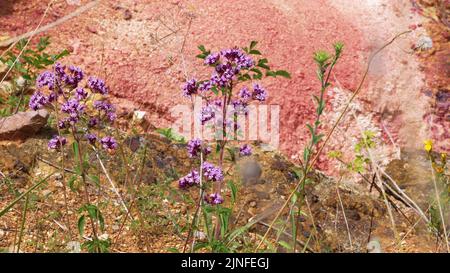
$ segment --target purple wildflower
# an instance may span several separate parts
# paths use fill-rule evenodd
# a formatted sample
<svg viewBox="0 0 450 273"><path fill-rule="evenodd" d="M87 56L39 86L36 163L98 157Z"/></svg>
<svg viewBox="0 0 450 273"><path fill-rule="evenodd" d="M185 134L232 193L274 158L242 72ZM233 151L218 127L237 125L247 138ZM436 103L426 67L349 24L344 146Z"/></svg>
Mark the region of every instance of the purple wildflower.
<svg viewBox="0 0 450 273"><path fill-rule="evenodd" d="M30 98L29 105L30 109L37 110L41 108L46 104L48 103L48 101L47 97L43 95L40 91L36 91Z"/></svg>
<svg viewBox="0 0 450 273"><path fill-rule="evenodd" d="M69 99L67 102L62 105L61 110L63 112L69 114L71 123L76 123L81 115L83 114L85 107L82 103L81 105L80 102L76 99Z"/></svg>
<svg viewBox="0 0 450 273"><path fill-rule="evenodd" d="M98 125L99 121L98 118L94 117L92 118L90 118L88 122L88 126L91 127L96 127L94 126Z"/></svg>
<svg viewBox="0 0 450 273"><path fill-rule="evenodd" d="M81 82L84 76L84 74L81 68L71 65L68 70L69 70L70 73L65 75L65 76L63 79L66 84L76 87L80 81Z"/></svg>
<svg viewBox="0 0 450 273"><path fill-rule="evenodd" d="M254 90L252 96L255 99L262 102L266 100L268 95L266 90L261 86L258 84L254 84L253 87Z"/></svg>
<svg viewBox="0 0 450 273"><path fill-rule="evenodd" d="M190 97L194 94L197 94L198 86L197 88L197 83L196 79L192 79L190 80L189 80L184 84L182 88L183 94L186 97Z"/></svg>
<svg viewBox="0 0 450 273"><path fill-rule="evenodd" d="M212 53L208 55L205 59L204 63L208 65L213 65L217 63L219 61L220 55L219 53Z"/></svg>
<svg viewBox="0 0 450 273"><path fill-rule="evenodd" d="M208 121L214 118L215 116L215 111L213 107L209 105L202 107L200 115L201 115L200 119L203 126L207 121Z"/></svg>
<svg viewBox="0 0 450 273"><path fill-rule="evenodd" d="M239 150L241 156L250 156L252 154L252 150L250 146L246 144L245 144L241 146Z"/></svg>
<svg viewBox="0 0 450 273"><path fill-rule="evenodd" d="M203 92L210 90L212 88L212 84L211 81L205 81L199 84L199 88L198 89Z"/></svg>
<svg viewBox="0 0 450 273"><path fill-rule="evenodd" d="M55 92L51 92L49 96L48 97L48 102L52 102L57 100L58 96L59 95Z"/></svg>
<svg viewBox="0 0 450 273"><path fill-rule="evenodd" d="M118 145L116 141L113 137L108 136L101 138L100 143L102 144L103 148L108 149L114 150L115 149L119 146Z"/></svg>
<svg viewBox="0 0 450 273"><path fill-rule="evenodd" d="M91 92L98 93L104 95L108 94L108 88L107 88L105 83L103 80L96 77L90 76L92 77L89 77L87 85L93 91Z"/></svg>
<svg viewBox="0 0 450 273"><path fill-rule="evenodd" d="M252 96L252 95L248 89L247 87L244 87L239 91L238 96L244 101L248 101Z"/></svg>
<svg viewBox="0 0 450 273"><path fill-rule="evenodd" d="M78 87L77 89L76 87L75 93L77 94L75 94L78 100L83 100L87 98L88 94L82 87Z"/></svg>
<svg viewBox="0 0 450 273"><path fill-rule="evenodd" d="M208 162L204 162L202 165L202 169L205 176L208 180L215 181L222 181L223 179L223 173L221 169Z"/></svg>
<svg viewBox="0 0 450 273"><path fill-rule="evenodd" d="M200 152L202 149L202 141L199 139L193 139L188 142L187 147L188 153L190 158L198 156ZM211 148L210 147L207 147L203 148L203 154L206 155L210 153L211 152Z"/></svg>
<svg viewBox="0 0 450 273"><path fill-rule="evenodd" d="M65 137L61 137L57 135L56 135L49 141L48 146L48 148L51 149L58 149L65 145L67 142L67 141Z"/></svg>
<svg viewBox="0 0 450 273"><path fill-rule="evenodd" d="M53 69L56 74L60 80L61 79L64 80L66 76L65 70L66 66L61 64L61 63L58 62L54 64Z"/></svg>
<svg viewBox="0 0 450 273"><path fill-rule="evenodd" d="M200 176L198 172L199 171L193 170L190 173L183 177L179 180L179 187L183 189L196 185L200 184Z"/></svg>
<svg viewBox="0 0 450 273"><path fill-rule="evenodd" d="M248 106L247 102L246 102L242 100L233 100L232 103L234 109L234 113L237 114L244 114L244 115L248 114L248 110L249 111L247 107Z"/></svg>
<svg viewBox="0 0 450 273"><path fill-rule="evenodd" d="M67 128L68 122L65 118L64 120L59 120L57 125L59 129L63 129Z"/></svg>
<svg viewBox="0 0 450 273"><path fill-rule="evenodd" d="M114 106L111 104L105 101L101 101L97 100L99 101L94 101L94 108L105 113L107 118L112 122L113 121L116 119L116 115Z"/></svg>
<svg viewBox="0 0 450 273"><path fill-rule="evenodd" d="M38 75L38 76L36 80L36 84L37 88L41 88L45 86L49 86L47 87L51 90L55 89L54 88L55 82L55 74L49 71L45 71Z"/></svg>
<svg viewBox="0 0 450 273"><path fill-rule="evenodd" d="M224 200L222 196L221 195L217 193L213 193L213 194L206 195L204 198L205 202L211 205L215 205L222 204Z"/></svg>
<svg viewBox="0 0 450 273"><path fill-rule="evenodd" d="M96 135L91 133L89 133L85 135L86 138L91 145L94 145L97 140L98 139Z"/></svg>

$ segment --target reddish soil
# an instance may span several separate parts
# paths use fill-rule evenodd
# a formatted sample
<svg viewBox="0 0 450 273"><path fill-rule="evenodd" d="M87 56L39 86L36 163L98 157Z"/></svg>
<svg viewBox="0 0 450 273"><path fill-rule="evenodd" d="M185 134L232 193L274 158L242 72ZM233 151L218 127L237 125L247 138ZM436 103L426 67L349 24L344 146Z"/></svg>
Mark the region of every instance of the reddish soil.
<svg viewBox="0 0 450 273"><path fill-rule="evenodd" d="M181 96L180 87L185 78L203 74L200 61L194 57L198 52L197 45L202 44L214 50L226 47L247 45L251 40L258 40L260 50L267 56L274 68L291 71L292 79L272 79L263 81L270 93L268 103L281 105L280 129L281 151L293 156L307 139L306 121L315 116L311 95L318 92L318 82L315 76L315 65L311 57L314 51L322 48L329 49L332 42L342 40L345 44L345 52L333 78L338 79L339 89L346 90L347 94L357 86L369 55L391 37L407 28L410 22L418 19L410 14L408 0L393 4L382 0L358 4L347 0L290 1L286 0L249 1L237 0L232 2L199 0L175 1L126 0L119 3L105 0L89 11L45 33L51 36L54 49L70 48L72 55L64 61L79 65L91 73L96 73L106 78L114 96L135 103L135 107L148 111L156 127L169 127L173 121L169 111L172 106L190 103ZM411 45L411 39L404 39L370 75L365 98L360 102L367 106L365 112L373 112L367 123L378 125L385 111L394 112L414 96L419 100L423 82L421 74L415 68L415 57L406 53L397 58L400 48ZM14 36L34 29L49 1L8 1L2 1L0 20L0 35ZM387 126L394 141L402 138L401 130L404 123L422 122L421 111L414 108L412 115L404 108L401 118L392 118ZM75 1L56 1L43 23L52 22L76 9L77 5L67 4ZM395 65L407 59L413 64L410 69L398 69ZM385 84L397 91L385 96L381 94ZM418 130L414 127L406 130L403 135ZM394 106L388 104L396 97L400 97ZM342 142L338 139L333 144L339 149ZM396 85L399 78L403 79L404 86ZM329 107L330 116L338 107ZM414 143L421 145L422 139L414 139ZM360 131L349 135L356 137ZM382 132L386 140L389 134ZM80 0L80 5L89 2ZM385 10L388 15L380 16Z"/></svg>

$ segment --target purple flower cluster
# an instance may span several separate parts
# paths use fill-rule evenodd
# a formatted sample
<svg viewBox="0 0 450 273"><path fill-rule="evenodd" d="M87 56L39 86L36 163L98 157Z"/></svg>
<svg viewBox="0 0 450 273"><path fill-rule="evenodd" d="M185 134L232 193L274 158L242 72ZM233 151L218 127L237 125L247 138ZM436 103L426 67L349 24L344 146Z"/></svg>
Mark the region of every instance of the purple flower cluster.
<svg viewBox="0 0 450 273"><path fill-rule="evenodd" d="M192 79L190 80L189 80L184 84L182 88L183 92L183 95L186 97L190 97L195 94L197 94L197 92L198 88L196 79Z"/></svg>
<svg viewBox="0 0 450 273"><path fill-rule="evenodd" d="M47 97L43 95L40 91L37 91L30 97L29 106L32 110L37 110L41 108L47 104L49 102Z"/></svg>
<svg viewBox="0 0 450 273"><path fill-rule="evenodd" d="M79 100L75 98L72 98L67 101L62 105L61 110L63 112L68 114L69 116L67 120L68 121L72 124L74 124L78 122L80 117L84 112L85 106L84 104L81 104Z"/></svg>
<svg viewBox="0 0 450 273"><path fill-rule="evenodd" d="M36 85L38 89L42 88L45 86L46 86L51 90L53 90L55 86L55 74L50 71L44 71L43 73L39 74L36 80Z"/></svg>
<svg viewBox="0 0 450 273"><path fill-rule="evenodd" d="M86 110L87 106L86 101L89 96L88 90L79 86L84 78L84 72L78 67L71 65L67 67L57 62L53 67L52 71L45 71L38 76L36 81L37 91L30 97L29 107L34 110L40 109L50 102L56 102L60 107L61 114L57 124L59 129L65 129L71 126L73 130L78 130L85 127L85 139L93 145L98 141L99 137L89 132L89 129L98 125L100 121L114 121L116 117L115 108L107 102L100 100L94 102L94 108L99 111L99 116L90 116ZM87 86L91 93L98 93L105 95L109 92L104 81L95 77L88 77ZM115 139L107 135L100 140L101 145L106 149L115 149L118 145ZM64 138L54 136L47 145L52 149L57 149L68 141ZM41 90L43 87L47 87L50 92L47 97ZM80 122L87 122L84 126L77 128L74 126Z"/></svg>
<svg viewBox="0 0 450 273"><path fill-rule="evenodd" d="M258 84L254 84L253 87L254 91L253 89L252 97L256 100L260 101L261 102L266 100L268 95L266 90L261 86Z"/></svg>
<svg viewBox="0 0 450 273"><path fill-rule="evenodd" d="M100 142L103 148L113 150L117 148L118 146L117 142L116 141L113 137L109 136L108 136L101 138Z"/></svg>
<svg viewBox="0 0 450 273"><path fill-rule="evenodd" d="M94 108L98 110L104 114L108 119L111 122L115 120L117 116L116 117L115 109L113 105L105 101L103 101L97 100L99 101L94 101Z"/></svg>
<svg viewBox="0 0 450 273"><path fill-rule="evenodd" d="M240 147L239 152L241 156L250 156L252 154L252 150L250 146L246 144L245 144Z"/></svg>
<svg viewBox="0 0 450 273"><path fill-rule="evenodd" d="M64 75L63 79L66 84L72 86L76 86L83 80L84 76L84 74L81 68L70 65L68 71L69 69L69 73Z"/></svg>
<svg viewBox="0 0 450 273"><path fill-rule="evenodd" d="M213 193L213 194L206 195L204 198L205 202L211 205L215 205L222 204L224 200L222 196L221 195L217 193Z"/></svg>
<svg viewBox="0 0 450 273"><path fill-rule="evenodd" d="M232 49L227 49L217 52L209 54L205 59L204 64L214 66L214 72L209 80L205 81L198 85L196 80L192 79L188 81L183 85L182 89L184 97L189 97L197 93L198 89L201 91L206 91L211 89L213 85L220 87L229 87L234 77L240 73L242 69L248 69L254 66L254 62L253 59L240 49L236 48L230 48Z"/></svg>
<svg viewBox="0 0 450 273"><path fill-rule="evenodd" d="M204 175L208 180L216 182L218 181L222 181L223 179L223 173L221 169L208 162L204 162L202 165L202 168Z"/></svg>
<svg viewBox="0 0 450 273"><path fill-rule="evenodd" d="M87 98L88 96L87 90L86 92L82 87L79 87L75 89L75 93L78 100L83 100Z"/></svg>
<svg viewBox="0 0 450 273"><path fill-rule="evenodd" d="M98 139L96 135L91 133L89 133L85 135L86 138L91 145L94 145Z"/></svg>
<svg viewBox="0 0 450 273"><path fill-rule="evenodd" d="M209 54L205 59L204 63L208 65L212 65L216 64L219 60L220 58L220 54L218 53L211 53L213 54Z"/></svg>
<svg viewBox="0 0 450 273"><path fill-rule="evenodd" d="M193 139L189 141L187 145L187 149L188 151L189 157L197 157L202 149L202 141L199 139ZM206 147L204 148L203 149L203 154L205 155L207 155L212 152L210 147Z"/></svg>
<svg viewBox="0 0 450 273"><path fill-rule="evenodd" d="M105 83L103 80L93 76L92 76L88 78L87 86L95 93L99 93L103 95L109 94L108 93L108 88L107 88Z"/></svg>
<svg viewBox="0 0 450 273"><path fill-rule="evenodd" d="M184 189L200 184L200 176L197 170L192 170L189 174L183 177L179 180L179 187L183 189Z"/></svg>
<svg viewBox="0 0 450 273"><path fill-rule="evenodd" d="M215 110L213 106L211 105L207 105L203 107L202 107L200 115L200 119L203 126L206 122L207 122L215 117Z"/></svg>
<svg viewBox="0 0 450 273"><path fill-rule="evenodd" d="M49 149L59 149L67 143L67 139L66 138L61 136L61 137L57 135L54 135L52 139L49 141L48 146Z"/></svg>

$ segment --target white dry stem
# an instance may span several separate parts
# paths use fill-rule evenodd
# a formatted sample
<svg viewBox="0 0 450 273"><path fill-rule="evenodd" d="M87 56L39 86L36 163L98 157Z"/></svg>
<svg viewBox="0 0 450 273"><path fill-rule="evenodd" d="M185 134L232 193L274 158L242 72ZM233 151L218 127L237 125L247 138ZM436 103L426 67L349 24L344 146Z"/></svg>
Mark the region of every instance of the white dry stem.
<svg viewBox="0 0 450 273"><path fill-rule="evenodd" d="M339 188L339 184L342 178L342 176L336 184L336 190L339 201L343 215L346 226L349 242L351 249L353 252L353 247L350 230L347 218L345 212L342 200L340 194Z"/></svg>
<svg viewBox="0 0 450 273"><path fill-rule="evenodd" d="M55 0L52 0L49 4L47 9L44 14L39 24L34 31L31 31L4 41L0 42L0 47L5 47L11 44L13 44L23 39L30 38L29 41L35 35L44 32L61 24L68 20L73 18L90 9L96 5L101 1L95 0L77 9L71 13L57 20L42 27L40 27L43 20L47 13L48 9Z"/></svg>
<svg viewBox="0 0 450 273"><path fill-rule="evenodd" d="M52 0L47 6L47 7L37 26L33 31L29 32L30 36L29 34L30 39L28 39L25 45L19 53L18 55L0 82L0 84L3 83L3 82L17 62L27 47L31 39L34 35L38 33L39 32L37 32L48 12L48 11L55 0ZM19 41L21 36L18 36L19 39L14 41L8 42L12 39L2 42L0 42L0 47L3 47L15 42Z"/></svg>
<svg viewBox="0 0 450 273"><path fill-rule="evenodd" d="M111 190L116 194L125 210L126 211L128 215L129 213L129 211L122 197L116 187L114 183L110 177L102 161L96 149L94 149L97 158L105 175L111 186Z"/></svg>

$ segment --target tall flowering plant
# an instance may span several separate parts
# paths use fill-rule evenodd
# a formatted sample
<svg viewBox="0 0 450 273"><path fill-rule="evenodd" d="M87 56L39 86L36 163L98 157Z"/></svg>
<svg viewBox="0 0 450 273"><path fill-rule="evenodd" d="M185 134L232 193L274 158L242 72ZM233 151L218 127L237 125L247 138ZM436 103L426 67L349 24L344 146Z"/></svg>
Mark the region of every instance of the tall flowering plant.
<svg viewBox="0 0 450 273"><path fill-rule="evenodd" d="M195 222L200 208L205 212L216 210L216 223L213 232L208 233L211 245L217 246L217 241L226 234L227 224L226 217L230 215L230 211L220 206L224 201L222 194L222 188L224 177L223 167L224 153L231 140L236 140L239 127L237 120L238 116L249 114L248 106L252 103L261 103L267 101L269 94L260 81L265 77L275 77L279 76L290 78L289 73L283 70L272 70L268 64L268 60L261 57L260 51L256 49L257 41L252 41L248 47L240 48L235 47L214 52L209 51L202 45L198 47L201 52L197 57L203 60L204 65L212 70L209 78L200 80L196 78L188 79L182 87L182 95L193 101L196 97L202 99L202 107L198 118L203 126L211 126L215 132L216 151L218 155L218 162L216 166L207 159L212 150L205 141L198 139L191 140L188 144L188 152L191 158L200 158L200 165L197 171L196 168L179 180L179 188L184 189L196 186L200 187L200 198L191 229ZM252 152L251 148L247 143L238 148L240 156L250 156ZM186 243L188 243L191 231L190 229ZM203 194L208 189L209 193Z"/></svg>
<svg viewBox="0 0 450 273"><path fill-rule="evenodd" d="M88 241L83 245L90 251L104 251L109 245L109 241L99 239L98 228L103 232L104 226L104 221L101 213L97 206L91 203L88 191L88 179L98 183L98 178L88 174L89 164L87 154L89 148L96 152L98 148L102 148L112 153L118 145L114 137L107 134L107 126L113 123L116 118L115 107L106 100L108 93L108 88L102 79L92 76L86 78L81 68L72 65L68 66L56 63L52 70L43 72L36 78L36 85L37 91L30 97L29 106L33 111L42 108L48 109L55 115L57 132L48 143L48 148L62 153L62 160L64 160L64 148L72 138L72 146L75 157L76 165L75 169L76 173L69 181L69 185L72 190L74 182L81 178L83 184L85 204L79 209L80 217L78 221L78 229L81 237L84 233L86 218L90 219L93 239Z"/></svg>

